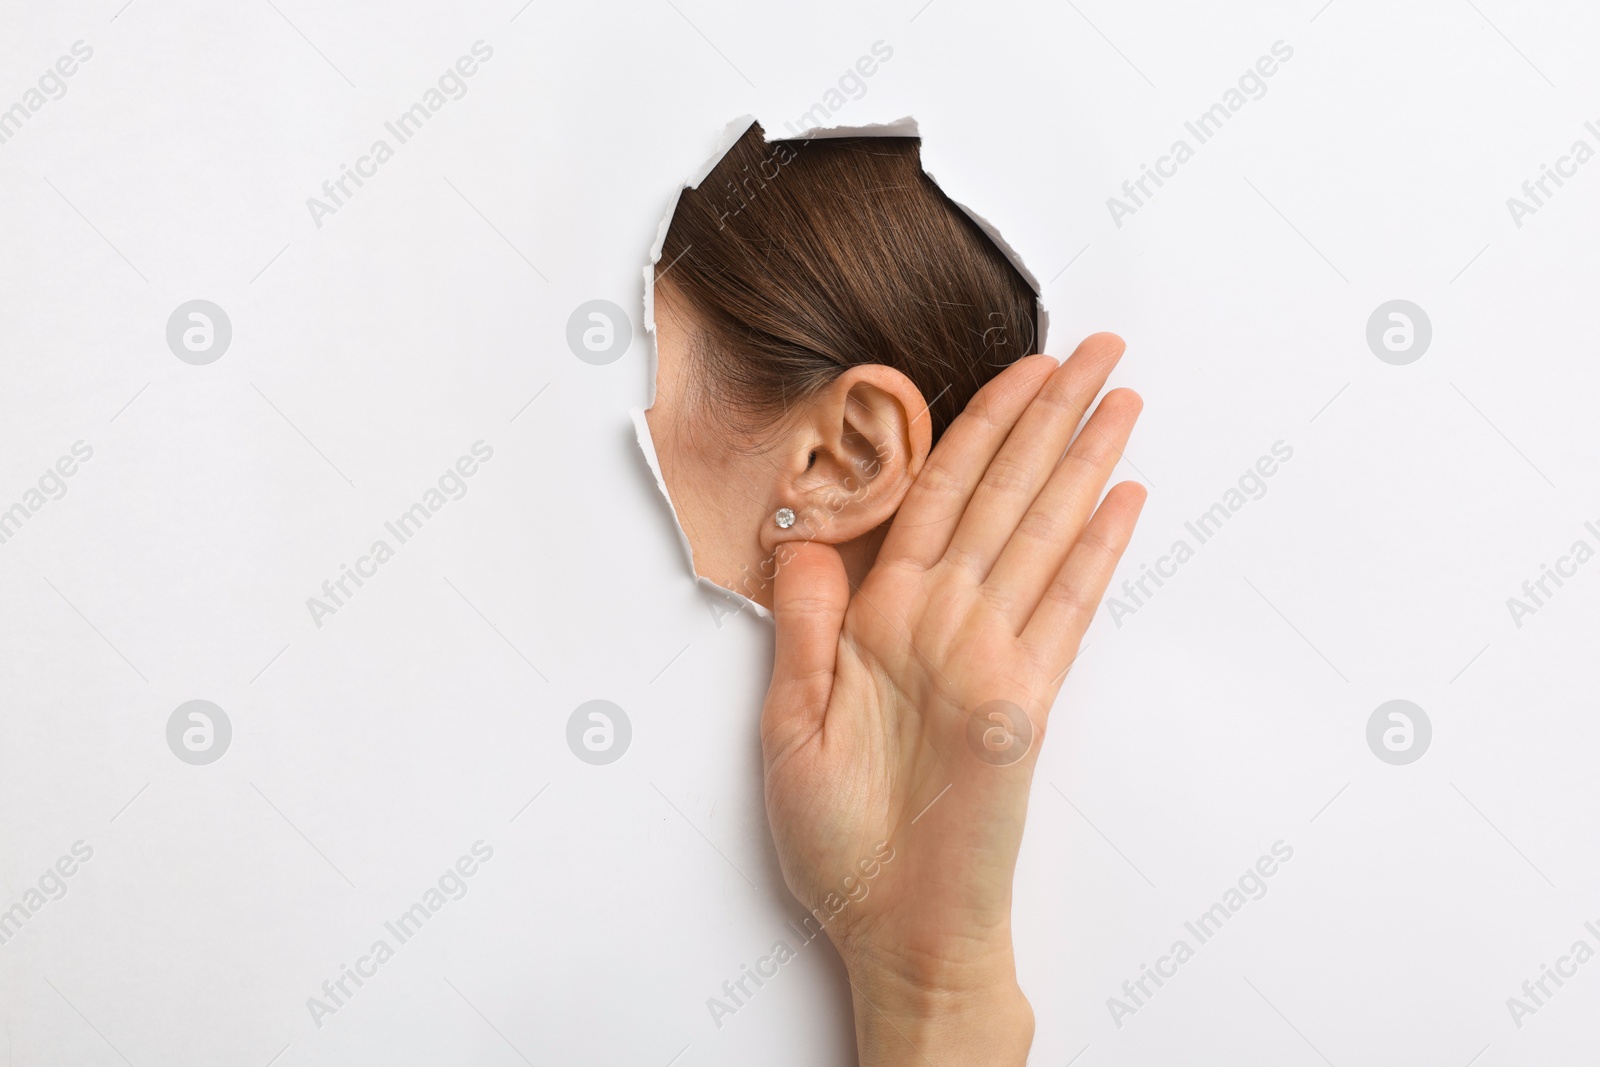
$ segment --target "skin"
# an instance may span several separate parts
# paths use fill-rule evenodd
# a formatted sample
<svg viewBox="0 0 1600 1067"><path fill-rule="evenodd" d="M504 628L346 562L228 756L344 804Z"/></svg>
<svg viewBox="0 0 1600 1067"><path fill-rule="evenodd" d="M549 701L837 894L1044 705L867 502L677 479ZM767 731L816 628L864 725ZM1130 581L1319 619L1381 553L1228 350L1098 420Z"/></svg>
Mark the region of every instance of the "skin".
<svg viewBox="0 0 1600 1067"><path fill-rule="evenodd" d="M888 367L856 368L762 441L756 453L733 450L700 408L683 407L693 387L685 319L659 333L660 387L649 425L701 573L717 581L765 553L778 563L766 600L776 616L776 663L761 722L767 808L789 890L822 920L850 975L861 1064L1024 1064L1033 1034L1033 1013L1016 980L1010 921L1012 884L1034 767L1057 693L1134 527L1146 493L1125 481L1101 496L1142 406L1137 393L1112 389L1076 430L1124 349L1109 333L1089 337L1063 365L1044 355L1022 359L988 383L930 452L920 393ZM879 461L867 483L841 506L818 488L865 470L858 461L866 443ZM771 511L799 503L807 516L789 531L776 528ZM997 700L1016 708L1015 719L970 719Z"/></svg>
<svg viewBox="0 0 1600 1067"><path fill-rule="evenodd" d="M751 433L734 425L725 417L726 403L707 388L692 353L694 317L668 284L656 288L657 396L645 416L677 516L692 548L695 572L770 609L773 605L773 578L779 545L811 538L835 545L853 582L864 580L896 509L930 452L931 432L922 395L908 377L882 364L851 368L779 424ZM773 519L782 506L797 512L797 524L784 531Z"/></svg>

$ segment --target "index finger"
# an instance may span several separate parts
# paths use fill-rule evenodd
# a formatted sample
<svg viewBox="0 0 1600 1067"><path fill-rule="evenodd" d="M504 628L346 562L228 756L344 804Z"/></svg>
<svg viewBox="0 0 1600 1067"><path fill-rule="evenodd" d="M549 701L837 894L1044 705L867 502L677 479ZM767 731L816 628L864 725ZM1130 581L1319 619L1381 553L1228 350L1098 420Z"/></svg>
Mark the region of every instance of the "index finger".
<svg viewBox="0 0 1600 1067"><path fill-rule="evenodd" d="M886 562L907 561L927 570L942 558L977 485L1014 426L1060 363L1051 356L1038 354L1017 361L984 385L946 430L904 500L879 552L879 560Z"/></svg>

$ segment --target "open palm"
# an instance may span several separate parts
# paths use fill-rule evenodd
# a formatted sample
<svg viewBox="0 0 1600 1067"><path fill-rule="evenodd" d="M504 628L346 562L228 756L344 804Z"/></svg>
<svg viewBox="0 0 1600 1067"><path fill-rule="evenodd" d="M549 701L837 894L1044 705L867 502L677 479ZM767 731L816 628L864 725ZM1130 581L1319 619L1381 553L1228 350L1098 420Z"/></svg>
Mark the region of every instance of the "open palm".
<svg viewBox="0 0 1600 1067"><path fill-rule="evenodd" d="M948 429L906 496L870 573L853 592L837 551L815 541L795 544L781 562L775 593L778 653L761 723L769 814L787 884L826 929L850 971L858 1000L907 990L956 995L1013 980L1009 920L1012 882L1034 764L1052 704L1137 518L1145 491L1126 481L1099 499L1142 405L1128 389L1109 392L1074 439L1074 431L1123 351L1119 338L1095 334L1064 365L1042 355L1020 361L989 382Z"/></svg>

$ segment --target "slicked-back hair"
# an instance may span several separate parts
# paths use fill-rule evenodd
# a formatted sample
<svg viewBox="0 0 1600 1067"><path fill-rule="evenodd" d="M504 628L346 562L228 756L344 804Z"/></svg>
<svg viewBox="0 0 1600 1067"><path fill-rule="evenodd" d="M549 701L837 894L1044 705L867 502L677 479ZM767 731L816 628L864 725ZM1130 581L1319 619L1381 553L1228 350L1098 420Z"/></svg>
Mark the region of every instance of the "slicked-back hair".
<svg viewBox="0 0 1600 1067"><path fill-rule="evenodd" d="M875 362L905 373L924 395L935 441L981 386L1006 366L1037 349L1037 294L988 235L921 170L919 138L860 137L770 142L754 123L696 188L682 192L656 267L656 281L669 305L681 297L693 312L692 352L710 397L745 429L755 431L778 422L791 406L823 388L849 367Z"/></svg>

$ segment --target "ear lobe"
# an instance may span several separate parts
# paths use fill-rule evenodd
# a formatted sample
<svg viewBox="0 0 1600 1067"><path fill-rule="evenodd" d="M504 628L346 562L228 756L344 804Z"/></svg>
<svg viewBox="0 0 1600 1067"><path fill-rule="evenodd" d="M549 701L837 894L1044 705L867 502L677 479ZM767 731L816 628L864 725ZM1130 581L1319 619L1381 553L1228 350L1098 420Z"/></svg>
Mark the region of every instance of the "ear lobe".
<svg viewBox="0 0 1600 1067"><path fill-rule="evenodd" d="M880 364L851 367L814 400L804 426L812 435L800 465L806 469L793 480L798 520L790 530L776 531L775 541L812 540L839 545L867 535L885 525L896 512L927 457L931 444L931 429L921 393L905 374Z"/></svg>

